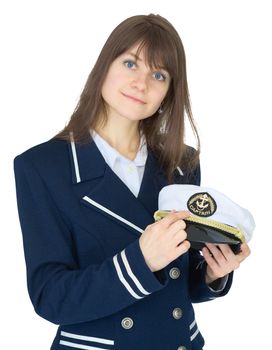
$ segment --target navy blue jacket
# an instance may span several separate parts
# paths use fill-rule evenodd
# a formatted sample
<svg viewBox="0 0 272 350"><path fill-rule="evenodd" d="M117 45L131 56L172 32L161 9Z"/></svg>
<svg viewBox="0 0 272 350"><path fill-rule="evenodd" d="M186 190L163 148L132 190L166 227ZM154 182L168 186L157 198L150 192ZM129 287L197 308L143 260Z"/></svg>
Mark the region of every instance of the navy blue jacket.
<svg viewBox="0 0 272 350"><path fill-rule="evenodd" d="M15 158L15 172L18 208L23 237L27 273L28 291L35 310L41 317L60 325L51 348L53 350L89 349L120 350L158 349L167 350L187 349L198 350L202 349L204 342L195 320L192 302L202 302L227 294L233 279L230 277L224 290L219 293L212 292L204 282L206 266L199 252L191 250L158 272L152 273L146 264L139 245L139 238L146 226L154 222L153 213L157 210L158 194L167 181L155 157L149 152L141 187L137 199L105 162L94 142L80 145L60 140L51 140L32 148ZM190 183L200 185L200 172L199 168L190 176L177 170L175 176L175 183Z"/></svg>

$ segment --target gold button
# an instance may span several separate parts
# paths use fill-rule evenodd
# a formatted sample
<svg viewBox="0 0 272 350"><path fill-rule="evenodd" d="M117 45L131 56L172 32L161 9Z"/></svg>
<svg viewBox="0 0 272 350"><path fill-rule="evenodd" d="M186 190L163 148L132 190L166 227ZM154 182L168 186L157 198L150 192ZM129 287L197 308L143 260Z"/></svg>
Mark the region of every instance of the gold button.
<svg viewBox="0 0 272 350"><path fill-rule="evenodd" d="M179 350L186 350L188 349L184 346L180 346L176 349Z"/></svg>
<svg viewBox="0 0 272 350"><path fill-rule="evenodd" d="M179 319L182 317L182 310L180 308L176 308L172 311L174 312L172 313L174 318L178 320Z"/></svg>
<svg viewBox="0 0 272 350"><path fill-rule="evenodd" d="M131 318L128 317L124 318L121 322L121 324L124 329L131 329L133 326L133 320Z"/></svg>
<svg viewBox="0 0 272 350"><path fill-rule="evenodd" d="M180 269L176 267L173 267L169 272L169 274L172 279L176 279L179 278L180 274Z"/></svg>

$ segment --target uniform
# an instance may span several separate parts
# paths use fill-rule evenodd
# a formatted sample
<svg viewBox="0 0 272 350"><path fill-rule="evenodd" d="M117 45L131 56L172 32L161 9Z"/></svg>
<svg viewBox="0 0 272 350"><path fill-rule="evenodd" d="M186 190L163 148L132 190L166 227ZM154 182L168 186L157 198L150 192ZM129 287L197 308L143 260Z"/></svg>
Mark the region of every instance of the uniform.
<svg viewBox="0 0 272 350"><path fill-rule="evenodd" d="M154 222L153 215L158 208L158 192L168 183L154 155L149 150L142 184L137 198L131 192L106 163L94 142L82 145L53 139L26 151L14 160L18 207L23 236L27 273L28 291L35 310L41 317L59 325L51 350L93 349L118 350L160 349L165 350L201 350L205 342L198 329L191 302L203 302L227 294L233 280L231 273L223 292L214 292L204 283L206 265L198 252L193 250L183 255L158 272L152 273L146 264L139 245L139 238L145 227ZM178 169L175 174L175 183L189 183L199 185L200 179L200 172L199 168L190 176Z"/></svg>

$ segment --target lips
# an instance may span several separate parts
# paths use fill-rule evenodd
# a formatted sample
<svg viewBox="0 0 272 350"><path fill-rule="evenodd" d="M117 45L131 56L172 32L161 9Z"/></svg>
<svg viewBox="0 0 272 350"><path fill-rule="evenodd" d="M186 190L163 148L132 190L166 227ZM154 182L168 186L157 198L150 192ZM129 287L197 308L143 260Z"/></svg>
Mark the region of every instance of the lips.
<svg viewBox="0 0 272 350"><path fill-rule="evenodd" d="M124 96L136 102L143 104L144 104L146 103L142 100L133 96L122 93Z"/></svg>

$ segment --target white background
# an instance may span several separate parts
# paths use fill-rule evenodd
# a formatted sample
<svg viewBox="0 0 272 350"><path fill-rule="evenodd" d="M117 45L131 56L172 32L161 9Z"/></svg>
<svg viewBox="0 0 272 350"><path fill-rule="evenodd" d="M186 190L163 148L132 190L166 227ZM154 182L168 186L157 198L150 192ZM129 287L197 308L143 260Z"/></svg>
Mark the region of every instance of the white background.
<svg viewBox="0 0 272 350"><path fill-rule="evenodd" d="M47 140L59 131L68 120L76 104L87 77L106 39L115 26L127 17L137 14L158 13L170 20L179 32L184 44L187 56L188 78L194 115L198 125L202 141L202 185L216 188L250 210L254 215L257 224L255 235L250 244L253 253L235 274L233 286L229 294L224 298L195 306L199 326L206 340L205 350L270 349L270 315L272 311L269 284L271 277L270 260L272 199L270 167L271 161L270 143L272 110L271 105L272 58L271 47L271 13L268 0L181 1L140 0L132 2L118 0L112 1L57 0L51 1L8 1L0 1L1 62L0 67L1 121L1 162L0 166L1 186L1 297L1 347L8 349L49 350L57 327L35 315L26 290L25 270L21 236L17 214L12 163L14 157L29 147ZM191 135L188 133L188 142L192 143Z"/></svg>

